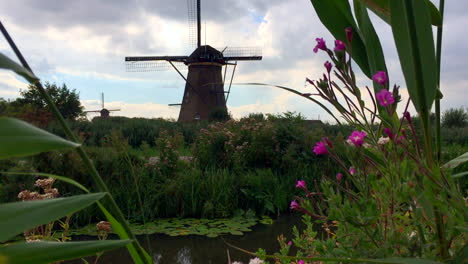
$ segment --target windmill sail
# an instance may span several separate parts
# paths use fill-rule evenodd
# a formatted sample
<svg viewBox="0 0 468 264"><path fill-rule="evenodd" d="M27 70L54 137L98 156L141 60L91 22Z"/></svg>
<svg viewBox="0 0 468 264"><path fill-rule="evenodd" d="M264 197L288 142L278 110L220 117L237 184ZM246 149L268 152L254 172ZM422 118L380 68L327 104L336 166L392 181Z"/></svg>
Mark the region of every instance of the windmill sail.
<svg viewBox="0 0 468 264"><path fill-rule="evenodd" d="M200 0L187 0L189 31L189 43L196 48L189 56L153 56L125 57L126 69L131 72L160 71L159 70L175 69L186 82L183 98L181 104L170 104L181 106L178 120L182 122L189 122L201 120L208 120L213 111L222 110L227 111L226 101L229 94L233 78L238 61L245 61L262 60L262 49L258 47L225 47L216 49L208 45L201 46L201 7ZM226 92L224 86L226 79L226 71L228 65L233 65L233 71L229 83L228 91ZM189 69L186 77L179 71L185 69ZM223 78L222 70L225 66L224 76Z"/></svg>

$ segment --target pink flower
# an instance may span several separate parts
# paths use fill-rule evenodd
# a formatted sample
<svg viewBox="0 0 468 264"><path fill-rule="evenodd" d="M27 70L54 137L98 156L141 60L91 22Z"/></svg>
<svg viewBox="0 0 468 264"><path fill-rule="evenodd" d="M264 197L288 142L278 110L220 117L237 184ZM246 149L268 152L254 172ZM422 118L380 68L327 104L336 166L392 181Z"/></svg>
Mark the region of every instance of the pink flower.
<svg viewBox="0 0 468 264"><path fill-rule="evenodd" d="M317 44L313 50L315 54L316 53L317 53L319 49L322 50L326 51L327 49L325 41L324 42L323 38L316 38Z"/></svg>
<svg viewBox="0 0 468 264"><path fill-rule="evenodd" d="M362 131L353 131L349 137L348 139L352 142L355 146L360 147L364 144L364 139L367 135L367 133Z"/></svg>
<svg viewBox="0 0 468 264"><path fill-rule="evenodd" d="M349 169L349 173L352 175L356 174L356 169L354 167L350 167Z"/></svg>
<svg viewBox="0 0 468 264"><path fill-rule="evenodd" d="M373 80L381 85L385 85L387 83L388 79L386 73L383 71L378 71L372 78Z"/></svg>
<svg viewBox="0 0 468 264"><path fill-rule="evenodd" d="M324 155L328 154L328 151L326 146L324 142L320 141L321 142L317 142L313 149L313 152L317 155Z"/></svg>
<svg viewBox="0 0 468 264"><path fill-rule="evenodd" d="M410 123L412 122L411 115L408 111L405 111L403 115L406 120Z"/></svg>
<svg viewBox="0 0 468 264"><path fill-rule="evenodd" d="M386 89L381 89L376 95L376 97L379 102L381 106L386 107L393 104L395 101L391 92L390 92Z"/></svg>
<svg viewBox="0 0 468 264"><path fill-rule="evenodd" d="M294 244L293 243L292 241L288 241L288 243L286 243L290 246Z"/></svg>
<svg viewBox="0 0 468 264"><path fill-rule="evenodd" d="M333 66L332 65L329 61L326 61L324 65L327 70L328 73L330 73Z"/></svg>
<svg viewBox="0 0 468 264"><path fill-rule="evenodd" d="M292 200L294 201L291 201L290 206L290 208L294 210L298 210L300 209L300 205L298 204L296 200Z"/></svg>
<svg viewBox="0 0 468 264"><path fill-rule="evenodd" d="M304 264L306 263L302 260L300 260L296 263L299 264Z"/></svg>
<svg viewBox="0 0 468 264"><path fill-rule="evenodd" d="M322 142L326 143L326 144L329 148L333 148L333 144L327 137L323 137L322 140Z"/></svg>
<svg viewBox="0 0 468 264"><path fill-rule="evenodd" d="M336 178L339 184L341 182L343 175L342 173L337 173L336 176Z"/></svg>
<svg viewBox="0 0 468 264"><path fill-rule="evenodd" d="M352 27L347 27L345 30L347 39L350 44L352 41L353 31Z"/></svg>
<svg viewBox="0 0 468 264"><path fill-rule="evenodd" d="M346 46L344 42L340 40L335 40L335 46L334 51L344 51L346 48Z"/></svg>
<svg viewBox="0 0 468 264"><path fill-rule="evenodd" d="M392 141L395 137L394 133L390 130L392 129L386 128L384 128L383 131Z"/></svg>
<svg viewBox="0 0 468 264"><path fill-rule="evenodd" d="M297 180L296 188L306 189L306 182L303 180L299 180L298 182Z"/></svg>

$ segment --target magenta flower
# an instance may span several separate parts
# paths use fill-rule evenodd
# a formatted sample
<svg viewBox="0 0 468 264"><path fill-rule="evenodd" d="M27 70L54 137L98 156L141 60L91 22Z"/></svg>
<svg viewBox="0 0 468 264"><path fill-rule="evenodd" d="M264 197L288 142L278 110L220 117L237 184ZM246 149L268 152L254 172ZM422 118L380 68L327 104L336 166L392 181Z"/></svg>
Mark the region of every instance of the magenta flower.
<svg viewBox="0 0 468 264"><path fill-rule="evenodd" d="M329 61L326 61L324 65L327 70L328 73L330 73L333 66L332 65Z"/></svg>
<svg viewBox="0 0 468 264"><path fill-rule="evenodd" d="M341 182L343 175L342 173L337 173L336 176L336 178L339 184Z"/></svg>
<svg viewBox="0 0 468 264"><path fill-rule="evenodd" d="M410 123L412 123L411 114L407 111L405 111L403 115L406 120Z"/></svg>
<svg viewBox="0 0 468 264"><path fill-rule="evenodd" d="M381 85L385 85L387 83L388 79L386 73L383 71L378 71L372 78L373 80Z"/></svg>
<svg viewBox="0 0 468 264"><path fill-rule="evenodd" d="M327 49L325 41L324 42L323 38L316 38L317 44L313 50L315 54L316 53L317 53L319 49L322 50L326 51Z"/></svg>
<svg viewBox="0 0 468 264"><path fill-rule="evenodd" d="M288 243L286 243L290 246L294 244L293 243L292 241L288 241Z"/></svg>
<svg viewBox="0 0 468 264"><path fill-rule="evenodd" d="M346 48L346 46L344 42L340 40L335 40L335 46L334 51L344 51Z"/></svg>
<svg viewBox="0 0 468 264"><path fill-rule="evenodd" d="M326 144L329 148L333 148L333 144L327 137L323 137L322 140L322 142L326 143Z"/></svg>
<svg viewBox="0 0 468 264"><path fill-rule="evenodd" d="M352 27L347 27L345 30L347 39L350 44L352 41L353 31Z"/></svg>
<svg viewBox="0 0 468 264"><path fill-rule="evenodd" d="M352 175L356 174L356 169L354 167L350 167L349 169L349 173Z"/></svg>
<svg viewBox="0 0 468 264"><path fill-rule="evenodd" d="M296 263L299 264L304 264L306 263L302 260L300 260Z"/></svg>
<svg viewBox="0 0 468 264"><path fill-rule="evenodd" d="M379 102L381 106L386 107L393 104L395 101L391 92L390 92L386 89L381 89L376 95L376 97Z"/></svg>
<svg viewBox="0 0 468 264"><path fill-rule="evenodd" d="M361 147L364 143L364 139L367 135L367 133L362 131L353 131L349 137L348 139L352 142L351 143L358 147Z"/></svg>
<svg viewBox="0 0 468 264"><path fill-rule="evenodd" d="M324 155L328 154L328 151L325 143L321 141L319 142L317 142L313 149L313 152L317 155Z"/></svg>
<svg viewBox="0 0 468 264"><path fill-rule="evenodd" d="M393 132L392 133L391 129L387 128L385 128L383 129L383 133L385 133L392 141L395 137L395 136Z"/></svg>
<svg viewBox="0 0 468 264"><path fill-rule="evenodd" d="M298 182L297 180L296 188L306 189L306 182L303 180L299 180Z"/></svg>
<svg viewBox="0 0 468 264"><path fill-rule="evenodd" d="M291 201L290 206L290 208L294 210L298 210L300 209L300 205L298 204L296 200L292 200L294 201Z"/></svg>

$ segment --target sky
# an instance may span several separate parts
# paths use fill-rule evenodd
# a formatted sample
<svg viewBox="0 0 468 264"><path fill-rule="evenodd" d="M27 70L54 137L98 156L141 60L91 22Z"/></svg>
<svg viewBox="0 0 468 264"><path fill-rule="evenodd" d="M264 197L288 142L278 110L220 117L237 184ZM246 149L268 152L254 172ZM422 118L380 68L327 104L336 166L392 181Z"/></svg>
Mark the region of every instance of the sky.
<svg viewBox="0 0 468 264"><path fill-rule="evenodd" d="M184 80L173 70L146 72L126 72L124 56L190 55L194 48L189 39L188 8L187 3L195 0L84 0L74 1L52 0L16 0L0 6L0 18L40 80L60 84L65 83L69 88L76 89L86 110L99 110L101 93L105 93L105 107L122 109L111 115L154 118L178 118L179 107L167 105L181 102L184 89ZM313 92L312 87L305 85L305 78L318 79L324 71L323 63L328 59L323 53L312 53L316 37L323 37L332 47L333 38L319 21L309 0L202 0L201 6L202 28L202 43L217 47L262 47L263 61L239 62L233 83L259 82L290 87L305 93ZM468 40L465 27L468 23L468 1L446 1L443 57L442 62L441 87L444 97L441 103L442 110L454 107L467 107L468 67ZM259 112L276 114L293 110L309 119L333 120L320 107L301 97L276 88L234 84L227 105L232 116L236 118ZM400 85L403 99L408 98L390 27L376 17L372 16L377 32L381 38L391 82ZM27 88L27 82L10 72L1 70L0 75L0 98L13 99L20 96L19 91ZM13 59L14 55L2 38L0 42L0 52ZM371 85L364 75L358 73L359 85Z"/></svg>

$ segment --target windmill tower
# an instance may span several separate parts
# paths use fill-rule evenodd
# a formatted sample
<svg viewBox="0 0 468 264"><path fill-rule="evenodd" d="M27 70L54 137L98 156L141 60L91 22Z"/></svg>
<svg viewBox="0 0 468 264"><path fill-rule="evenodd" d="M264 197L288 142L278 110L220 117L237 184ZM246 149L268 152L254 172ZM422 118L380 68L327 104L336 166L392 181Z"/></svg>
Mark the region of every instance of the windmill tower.
<svg viewBox="0 0 468 264"><path fill-rule="evenodd" d="M226 102L229 96L232 81L238 61L245 61L262 60L261 49L253 47L236 47L238 48L227 47L219 50L208 45L201 45L201 25L200 0L193 0L189 0L189 29L191 40L195 39L192 33L195 32L195 20L196 22L196 49L188 56L153 56L125 57L127 71L148 71L164 69L168 65L172 66L186 82L181 104L169 104L172 105L181 105L178 122L188 122L202 120L207 120L212 112L216 110L223 110L227 111ZM228 91L225 91L225 83L227 68L230 64L233 67ZM180 66L183 68L188 67L188 73L186 78L179 70ZM224 66L224 78L222 72ZM194 1L196 1L196 8L194 5Z"/></svg>
<svg viewBox="0 0 468 264"><path fill-rule="evenodd" d="M106 109L104 106L104 93L101 93L101 110L94 110L84 111L85 113L96 112L100 113L100 117L103 118L108 118L110 116L110 112L113 111L120 111L120 109Z"/></svg>

